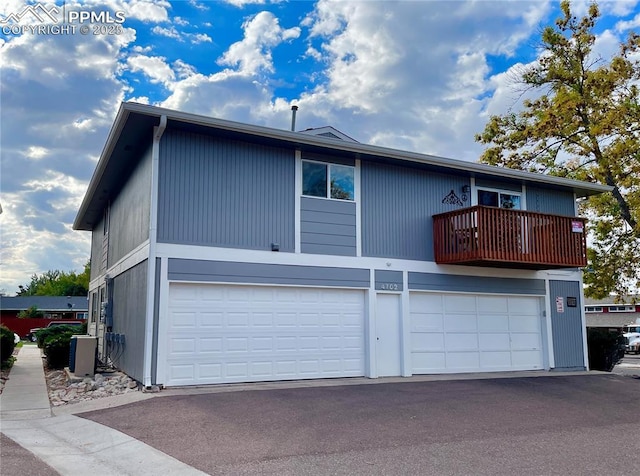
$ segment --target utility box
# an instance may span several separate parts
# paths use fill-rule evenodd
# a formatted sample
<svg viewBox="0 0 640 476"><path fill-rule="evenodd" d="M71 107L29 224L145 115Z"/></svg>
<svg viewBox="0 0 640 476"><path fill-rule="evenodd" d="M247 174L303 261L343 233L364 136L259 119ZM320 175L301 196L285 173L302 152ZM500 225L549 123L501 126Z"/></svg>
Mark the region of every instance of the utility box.
<svg viewBox="0 0 640 476"><path fill-rule="evenodd" d="M71 337L70 350L69 370L77 376L93 376L96 370L97 352L97 337L89 336L76 335Z"/></svg>

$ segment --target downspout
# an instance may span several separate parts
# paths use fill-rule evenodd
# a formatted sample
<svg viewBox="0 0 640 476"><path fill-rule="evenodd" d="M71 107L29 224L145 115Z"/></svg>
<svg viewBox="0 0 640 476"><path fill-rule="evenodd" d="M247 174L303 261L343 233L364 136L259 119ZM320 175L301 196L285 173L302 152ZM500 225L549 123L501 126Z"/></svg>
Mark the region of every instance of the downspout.
<svg viewBox="0 0 640 476"><path fill-rule="evenodd" d="M154 127L152 147L152 163L149 238L149 246L146 303L145 330L143 369L143 387L150 387L152 384L152 379L151 372L153 356L152 354L153 344L153 327L155 296L156 289L155 289L157 233L158 198L159 156L159 148L161 139L165 131L167 124L167 115L161 115L159 125Z"/></svg>

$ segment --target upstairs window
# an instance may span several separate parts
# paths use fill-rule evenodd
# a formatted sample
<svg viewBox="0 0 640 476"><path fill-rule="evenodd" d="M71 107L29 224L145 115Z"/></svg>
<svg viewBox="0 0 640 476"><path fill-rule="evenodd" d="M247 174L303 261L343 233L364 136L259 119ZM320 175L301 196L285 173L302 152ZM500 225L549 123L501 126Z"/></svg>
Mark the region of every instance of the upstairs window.
<svg viewBox="0 0 640 476"><path fill-rule="evenodd" d="M342 165L307 161L302 161L302 193L306 196L326 198L353 201L355 196L354 191L354 167Z"/></svg>
<svg viewBox="0 0 640 476"><path fill-rule="evenodd" d="M521 209L521 195L517 193L492 190L479 189L477 192L478 200L478 205L481 205L495 207L510 209Z"/></svg>
<svg viewBox="0 0 640 476"><path fill-rule="evenodd" d="M609 306L609 309L608 307L609 312L634 312L635 310L635 306Z"/></svg>
<svg viewBox="0 0 640 476"><path fill-rule="evenodd" d="M588 313L599 312L597 313L601 313L603 312L603 308L600 306L587 306L586 308L586 312Z"/></svg>

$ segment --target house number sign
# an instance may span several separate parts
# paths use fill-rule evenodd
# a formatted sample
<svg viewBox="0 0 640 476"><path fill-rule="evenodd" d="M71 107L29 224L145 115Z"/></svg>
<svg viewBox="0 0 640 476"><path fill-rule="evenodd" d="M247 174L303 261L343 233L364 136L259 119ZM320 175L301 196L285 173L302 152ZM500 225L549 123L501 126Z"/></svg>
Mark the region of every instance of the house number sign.
<svg viewBox="0 0 640 476"><path fill-rule="evenodd" d="M399 285L394 283L382 283L380 286L381 290L397 290L399 289Z"/></svg>

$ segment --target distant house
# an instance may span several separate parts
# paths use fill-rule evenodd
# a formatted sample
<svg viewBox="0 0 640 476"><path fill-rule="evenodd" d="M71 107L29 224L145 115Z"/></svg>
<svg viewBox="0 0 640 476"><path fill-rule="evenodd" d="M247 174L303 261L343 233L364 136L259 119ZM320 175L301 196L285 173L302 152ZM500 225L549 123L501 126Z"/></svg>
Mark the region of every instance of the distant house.
<svg viewBox="0 0 640 476"><path fill-rule="evenodd" d="M99 337L99 355L144 384L169 386L354 376L379 377L446 373L584 369L588 367L581 267L586 265L585 220L577 216L576 199L609 191L606 186L358 143L332 127L295 132L239 123L127 102L120 108L73 226L92 233L89 332Z"/></svg>
<svg viewBox="0 0 640 476"><path fill-rule="evenodd" d="M22 337L24 337L28 334L30 329L38 327L44 327L52 320L70 320L87 319L88 315L88 301L87 297L45 296L20 296L12 297L0 296L0 324L4 325ZM20 312L28 309L33 306L43 313L43 318L19 318L17 317Z"/></svg>
<svg viewBox="0 0 640 476"><path fill-rule="evenodd" d="M640 316L640 297L635 295L635 299L638 303L633 304L634 296L625 296L617 300L613 297L598 300L589 298L585 298L585 305L586 323L587 327L613 328L620 329L625 325L636 323Z"/></svg>
<svg viewBox="0 0 640 476"><path fill-rule="evenodd" d="M18 296L14 297L0 296L0 312L2 318L16 317L20 311L26 310L35 305L43 314L43 317L50 319L86 319L88 315L88 301L87 297L43 296Z"/></svg>

